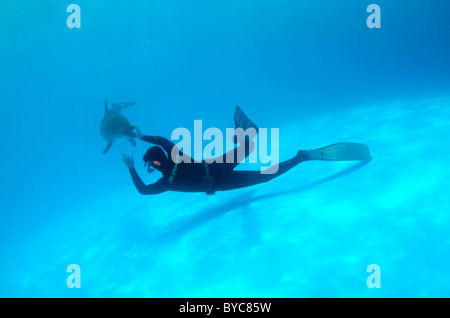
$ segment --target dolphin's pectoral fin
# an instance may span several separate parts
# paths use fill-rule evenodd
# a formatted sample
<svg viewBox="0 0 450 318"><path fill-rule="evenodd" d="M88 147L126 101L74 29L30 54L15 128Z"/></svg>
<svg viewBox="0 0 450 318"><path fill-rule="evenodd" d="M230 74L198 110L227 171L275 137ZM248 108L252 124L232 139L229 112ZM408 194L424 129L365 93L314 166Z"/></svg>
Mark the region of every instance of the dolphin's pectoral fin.
<svg viewBox="0 0 450 318"><path fill-rule="evenodd" d="M111 147L112 146L112 142L108 142L107 146L106 147L103 152L103 154L107 153Z"/></svg>
<svg viewBox="0 0 450 318"><path fill-rule="evenodd" d="M133 147L137 146L136 145L136 141L132 138L131 137L126 139L130 142Z"/></svg>

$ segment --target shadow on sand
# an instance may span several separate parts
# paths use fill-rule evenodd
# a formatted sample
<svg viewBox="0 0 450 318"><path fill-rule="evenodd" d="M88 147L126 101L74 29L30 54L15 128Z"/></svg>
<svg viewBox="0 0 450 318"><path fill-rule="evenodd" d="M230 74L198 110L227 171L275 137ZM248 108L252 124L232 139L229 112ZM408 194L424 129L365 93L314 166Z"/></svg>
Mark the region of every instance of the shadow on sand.
<svg viewBox="0 0 450 318"><path fill-rule="evenodd" d="M161 242L167 242L178 239L190 231L210 221L234 210L241 210L243 219L244 231L246 231L246 237L252 242L257 244L260 240L260 236L257 221L251 208L251 204L260 201L274 198L285 195L307 191L320 185L334 180L347 175L365 166L368 162L360 162L338 172L308 184L293 188L286 191L279 191L271 193L259 195L255 195L255 190L249 190L237 196L228 202L208 207L191 216L186 219L174 222L159 232L152 235L152 240L157 240Z"/></svg>

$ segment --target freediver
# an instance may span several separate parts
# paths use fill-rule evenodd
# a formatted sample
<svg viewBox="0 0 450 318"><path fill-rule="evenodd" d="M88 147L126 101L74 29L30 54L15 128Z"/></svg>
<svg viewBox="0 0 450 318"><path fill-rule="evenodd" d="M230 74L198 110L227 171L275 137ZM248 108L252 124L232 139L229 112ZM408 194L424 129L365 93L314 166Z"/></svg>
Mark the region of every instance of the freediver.
<svg viewBox="0 0 450 318"><path fill-rule="evenodd" d="M294 157L278 164L278 170L271 174L263 174L259 171L235 171L236 166L251 154L255 146L252 140L253 136L241 138L235 135L233 140L235 144L240 144L235 149L231 150L234 160L230 164L226 159L229 155L223 153L222 160L214 160L211 164L203 160L201 163L191 163L191 160L178 162L171 159L174 143L163 137L141 135L143 134L137 129L136 138L157 145L149 148L143 157L144 165L149 173L156 169L163 175L156 183L145 185L134 167L134 159L127 154L123 154L122 160L129 170L134 184L139 193L146 195L152 195L162 193L166 191L193 192L204 192L208 194L213 194L217 191L225 191L247 187L267 182L285 173L302 162L310 160L342 161L353 160L370 161L371 157L367 146L363 144L343 142L312 150L299 150ZM240 107L236 106L234 118L236 128L246 130L251 127L258 134L258 128L244 113ZM181 156L181 151L175 148Z"/></svg>

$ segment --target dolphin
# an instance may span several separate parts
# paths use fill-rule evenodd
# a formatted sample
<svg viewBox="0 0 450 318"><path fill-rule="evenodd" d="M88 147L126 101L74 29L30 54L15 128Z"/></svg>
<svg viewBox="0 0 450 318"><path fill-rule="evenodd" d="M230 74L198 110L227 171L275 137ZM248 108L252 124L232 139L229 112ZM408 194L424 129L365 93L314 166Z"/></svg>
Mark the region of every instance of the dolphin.
<svg viewBox="0 0 450 318"><path fill-rule="evenodd" d="M134 146L136 146L136 143L134 139L136 136L135 132L133 131L136 127L130 124L129 120L124 116L120 114L121 110L125 108L129 107L135 104L135 102L127 103L120 103L114 104L113 102L111 109L108 109L107 100L105 100L105 113L100 126L100 131L103 138L107 141L107 145L103 152L104 155L110 149L112 145L116 140L125 138Z"/></svg>

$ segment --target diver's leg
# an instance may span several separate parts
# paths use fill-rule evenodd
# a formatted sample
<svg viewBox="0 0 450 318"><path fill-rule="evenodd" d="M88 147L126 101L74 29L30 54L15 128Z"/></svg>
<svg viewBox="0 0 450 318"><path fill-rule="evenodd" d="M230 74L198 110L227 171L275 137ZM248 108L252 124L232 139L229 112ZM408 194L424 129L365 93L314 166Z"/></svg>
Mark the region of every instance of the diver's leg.
<svg viewBox="0 0 450 318"><path fill-rule="evenodd" d="M231 172L236 166L242 162L253 152L255 148L255 144L252 140L247 137L244 141L239 144L239 146L234 148L221 156L221 158L217 157L211 164L211 170L218 170Z"/></svg>
<svg viewBox="0 0 450 318"><path fill-rule="evenodd" d="M297 155L290 159L285 161L278 164L278 168L276 172L271 174L261 174L260 172L261 177L255 177L256 179L260 179L262 183L263 182L266 182L271 180L282 175L294 167L302 162L310 160L305 150L301 150L299 151L298 151Z"/></svg>
<svg viewBox="0 0 450 318"><path fill-rule="evenodd" d="M255 185L267 182L273 179L282 175L300 163L311 159L307 155L306 151L300 150L297 155L290 159L286 161L282 162L278 164L278 169L275 173L271 174L263 174L259 171L235 171L231 172L229 176L225 181L220 188L217 188L217 190L229 190L241 188Z"/></svg>
<svg viewBox="0 0 450 318"><path fill-rule="evenodd" d="M249 157L249 155L253 152L255 148L255 144L252 139L250 139L247 135L246 138L242 140L240 142L238 147L237 147L225 154L225 159L228 161L226 161L231 169L233 169L239 164Z"/></svg>

